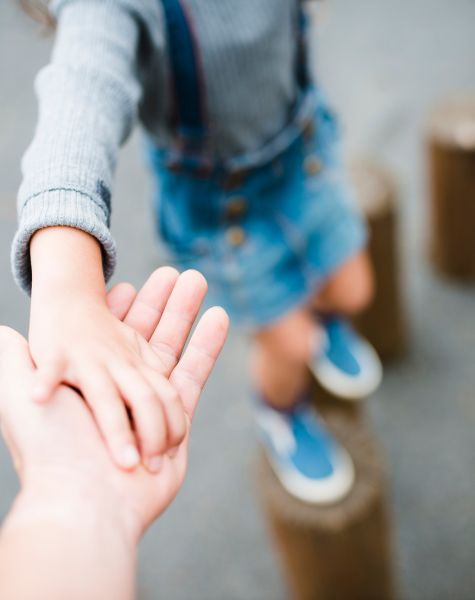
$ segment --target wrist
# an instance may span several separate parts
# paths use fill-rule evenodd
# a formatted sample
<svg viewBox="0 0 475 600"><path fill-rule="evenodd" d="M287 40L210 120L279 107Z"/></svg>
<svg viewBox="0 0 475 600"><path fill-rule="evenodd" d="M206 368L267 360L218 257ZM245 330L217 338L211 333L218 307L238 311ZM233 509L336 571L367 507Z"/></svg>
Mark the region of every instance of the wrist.
<svg viewBox="0 0 475 600"><path fill-rule="evenodd" d="M105 283L102 264L102 254L100 245L94 237L80 230L68 227L50 227L37 231L31 241L30 250L32 269L32 297L38 297L42 300L69 297L88 297L99 300L105 298Z"/></svg>
<svg viewBox="0 0 475 600"><path fill-rule="evenodd" d="M79 501L75 493L70 496L71 488L66 485L67 494L61 485L46 485L29 484L22 489L1 531L0 548L0 594L2 598L36 598L39 594L46 598L118 598L128 599L133 597L137 547L127 536L111 505L103 509L97 502ZM24 577L25 565L29 566L28 577Z"/></svg>
<svg viewBox="0 0 475 600"><path fill-rule="evenodd" d="M131 553L135 552L136 536L126 515L116 497L101 488L100 482L92 482L76 478L72 481L62 475L57 481L44 478L45 474L42 470L42 481L37 481L30 475L26 474L22 488L3 527L4 531L27 529L33 526L49 525L69 531L84 538L95 537L100 530L102 537L114 537L114 542L121 545L124 552Z"/></svg>
<svg viewBox="0 0 475 600"><path fill-rule="evenodd" d="M62 284L59 280L44 281L39 284L33 284L32 288L30 308L31 317L35 317L37 310L41 321L45 314L52 314L54 318L64 313L70 316L75 312L82 309L86 312L98 307L106 308L107 306L105 285L102 289L98 286L91 287L87 286L82 287L75 282L71 282L64 280Z"/></svg>

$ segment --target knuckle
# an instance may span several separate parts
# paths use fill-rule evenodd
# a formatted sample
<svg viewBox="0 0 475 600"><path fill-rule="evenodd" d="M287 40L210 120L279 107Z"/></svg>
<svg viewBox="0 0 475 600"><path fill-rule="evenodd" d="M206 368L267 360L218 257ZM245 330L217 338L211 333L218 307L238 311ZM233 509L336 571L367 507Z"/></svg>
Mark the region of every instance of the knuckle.
<svg viewBox="0 0 475 600"><path fill-rule="evenodd" d="M154 406L158 406L158 397L156 392L151 387L150 389L146 389L141 392L139 396L141 403L145 406L153 408Z"/></svg>
<svg viewBox="0 0 475 600"><path fill-rule="evenodd" d="M109 427L105 426L103 429L103 433L109 444L113 446L120 447L132 442L133 440L130 430L129 431L127 427L118 425L113 425Z"/></svg>
<svg viewBox="0 0 475 600"><path fill-rule="evenodd" d="M168 416L168 421L169 437L171 442L173 446L181 442L186 434L186 428L187 428L184 410L181 408L176 407L175 409L171 410Z"/></svg>
<svg viewBox="0 0 475 600"><path fill-rule="evenodd" d="M106 430L109 435L122 435L130 433L130 426L125 416L119 408L119 404L114 400L106 401L93 400L90 403L92 409L98 422L104 430Z"/></svg>
<svg viewBox="0 0 475 600"><path fill-rule="evenodd" d="M164 416L161 410L159 409L153 414L144 415L141 425L138 428L138 432L143 450L146 454L150 455L159 454L165 449L166 437L166 432Z"/></svg>
<svg viewBox="0 0 475 600"><path fill-rule="evenodd" d="M179 424L178 423L175 430L174 430L172 435L170 435L171 444L172 446L176 446L180 444L183 440L185 438L186 432L186 424L184 420L185 419L181 420Z"/></svg>
<svg viewBox="0 0 475 600"><path fill-rule="evenodd" d="M177 354L175 349L171 343L164 340L151 340L151 348L159 358L166 362L175 361L177 357Z"/></svg>
<svg viewBox="0 0 475 600"><path fill-rule="evenodd" d="M147 350L146 360L147 366L151 368L155 372L156 372L162 369L166 366L163 361L160 355L155 351L151 347L149 352Z"/></svg>
<svg viewBox="0 0 475 600"><path fill-rule="evenodd" d="M116 437L127 435L131 428L127 425L126 421L121 419L119 415L105 415L101 420L102 425L109 435Z"/></svg>
<svg viewBox="0 0 475 600"><path fill-rule="evenodd" d="M167 443L165 434L163 432L159 433L157 432L154 436L148 439L143 441L142 446L145 453L150 456L154 456L163 454L167 448Z"/></svg>
<svg viewBox="0 0 475 600"><path fill-rule="evenodd" d="M180 438L181 442L186 435L187 431L187 422L184 411L181 414L181 418L179 422L179 428L178 435Z"/></svg>
<svg viewBox="0 0 475 600"><path fill-rule="evenodd" d="M179 408L177 407L179 407L181 403L180 401L180 397L176 389L171 386L169 386L169 388L167 392L168 394L168 403L173 407Z"/></svg>

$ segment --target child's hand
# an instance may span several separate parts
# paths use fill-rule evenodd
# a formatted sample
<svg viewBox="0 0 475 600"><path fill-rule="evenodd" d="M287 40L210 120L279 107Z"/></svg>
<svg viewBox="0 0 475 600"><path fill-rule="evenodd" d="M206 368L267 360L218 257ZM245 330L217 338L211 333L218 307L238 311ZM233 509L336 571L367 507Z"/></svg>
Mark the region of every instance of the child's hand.
<svg viewBox="0 0 475 600"><path fill-rule="evenodd" d="M105 299L90 296L62 297L41 308L41 318L32 317L30 329L30 346L32 355L38 369L33 392L34 399L39 402L47 402L60 383L65 382L79 389L93 413L94 417L116 463L124 469L134 468L140 461L137 444L144 463L152 472L159 471L162 455L180 445L187 431L187 422L179 394L168 378L179 357L171 352L173 338L153 341L149 346L142 335L150 337L150 322L155 322L152 331L158 323L175 284L174 296L192 288L193 295L181 308L181 314L171 314L166 321L170 321L169 335L180 339L181 332L194 321L207 290L205 279L196 272L190 271L178 278L178 272L166 267L155 272L139 294L136 305L141 309L132 310L123 323L111 313ZM135 432L132 428L127 409L131 414Z"/></svg>
<svg viewBox="0 0 475 600"><path fill-rule="evenodd" d="M88 410L77 394L63 386L58 390L51 405L40 410L30 402L29 388L34 377L34 369L26 340L12 330L0 326L0 416L1 428L21 480L23 496L34 497L33 518L45 509L48 517L59 518L62 524L64 519L73 518L75 527L82 518L88 523L111 518L116 527L124 524L126 536L136 542L147 526L168 506L183 482L187 464L188 433L175 456L166 456L159 474L153 475L140 468L131 473L124 473L113 466ZM133 322L140 326L146 340L160 345L170 338L170 355L181 356L170 375L170 380L182 399L187 416L188 430L202 390L223 346L228 328L228 318L222 309L212 307L200 318L185 351L184 342L194 324L192 315L195 311L195 290L199 298L203 278L193 271L181 275L169 299L162 284L171 276L170 269L162 268L149 279L138 295L130 284L117 284L108 295L109 308L118 319ZM166 308L157 326L157 312L150 310L149 301L157 302L157 310L161 311L166 301ZM77 513L77 506L87 494L88 508ZM41 506L44 499L47 507Z"/></svg>

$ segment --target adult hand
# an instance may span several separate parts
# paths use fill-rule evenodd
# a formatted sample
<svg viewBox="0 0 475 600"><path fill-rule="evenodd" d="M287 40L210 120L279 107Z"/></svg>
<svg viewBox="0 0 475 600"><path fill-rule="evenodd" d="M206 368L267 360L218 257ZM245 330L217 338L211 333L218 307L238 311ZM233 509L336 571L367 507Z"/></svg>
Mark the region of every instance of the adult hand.
<svg viewBox="0 0 475 600"><path fill-rule="evenodd" d="M228 328L228 318L223 310L216 307L208 310L200 320L185 351L184 347L200 307L206 286L203 277L193 270L179 275L171 268L162 268L155 272L137 295L131 286L124 284L115 287L107 297L111 311L130 325L149 342L157 358L155 366L158 372L167 376L181 398L188 425L188 431L183 444L173 452L163 457L158 474L152 474L141 466L132 472L123 472L113 464L88 408L75 391L65 387L58 389L53 403L38 405L31 402L29 393L34 374L34 367L29 354L27 342L17 333L7 328L0 328L0 418L4 435L18 471L26 500L21 504L21 518L28 520L30 514L46 511L48 518L81 519L82 513L89 519L87 507L98 508L120 523L127 539L135 543L148 525L169 505L182 484L186 470L189 426L201 392L223 346Z"/></svg>

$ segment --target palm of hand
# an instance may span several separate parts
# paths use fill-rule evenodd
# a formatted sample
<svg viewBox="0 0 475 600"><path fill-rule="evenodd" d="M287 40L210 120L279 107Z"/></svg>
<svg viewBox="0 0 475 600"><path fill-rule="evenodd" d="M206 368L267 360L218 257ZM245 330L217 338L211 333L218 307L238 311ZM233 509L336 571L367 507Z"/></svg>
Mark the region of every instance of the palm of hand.
<svg viewBox="0 0 475 600"><path fill-rule="evenodd" d="M17 464L22 481L35 479L41 481L48 479L62 481L62 485L83 480L109 497L112 505L120 502L124 511L131 516L131 525L134 535L140 535L150 522L168 506L181 486L186 472L188 433L175 456L165 456L159 474L152 474L140 467L129 473L121 471L113 464L95 423L86 405L72 389L61 387L52 403L41 407L32 404L28 391L28 383L34 378L34 368L30 358L26 341L14 331L3 328L0 332L0 371L4 394L0 401L0 413L6 440ZM210 309L201 319L185 352L181 356L185 342L197 313L202 295L202 278L191 272L178 278L174 271L160 268L149 280L137 297L130 287L118 286L109 296L110 309L115 316L128 322L128 327L145 337L137 342L141 351L146 340L154 340L157 353L154 360L159 360L163 375L169 372L170 380L182 399L189 424L201 391L223 345L228 327L227 317L221 309ZM147 300L150 310L144 310L144 305ZM18 381L24 382L19 393Z"/></svg>

